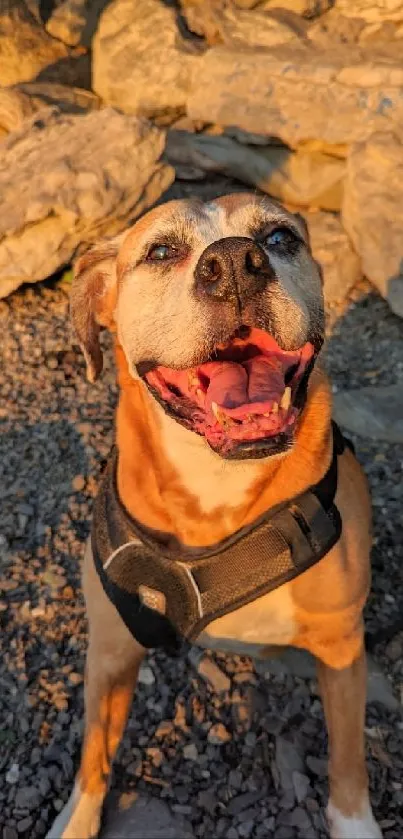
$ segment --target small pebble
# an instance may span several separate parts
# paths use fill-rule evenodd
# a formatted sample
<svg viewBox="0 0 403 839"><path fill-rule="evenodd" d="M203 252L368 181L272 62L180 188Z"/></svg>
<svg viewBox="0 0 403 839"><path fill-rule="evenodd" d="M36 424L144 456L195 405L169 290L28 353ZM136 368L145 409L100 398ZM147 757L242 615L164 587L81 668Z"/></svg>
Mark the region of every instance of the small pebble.
<svg viewBox="0 0 403 839"><path fill-rule="evenodd" d="M208 733L208 740L211 744L218 745L223 745L231 739L231 735L230 734L222 723L217 723L211 727Z"/></svg>

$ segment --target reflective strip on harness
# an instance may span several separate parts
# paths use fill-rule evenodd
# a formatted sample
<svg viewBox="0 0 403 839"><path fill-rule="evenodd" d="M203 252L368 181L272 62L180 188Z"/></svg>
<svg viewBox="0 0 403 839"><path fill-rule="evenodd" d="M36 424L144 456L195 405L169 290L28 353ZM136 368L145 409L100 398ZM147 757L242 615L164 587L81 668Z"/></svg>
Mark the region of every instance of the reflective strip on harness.
<svg viewBox="0 0 403 839"><path fill-rule="evenodd" d="M341 521L339 513L333 502L337 485L337 457L344 449L343 439L336 426L334 430L334 449L332 463L321 482L287 503L269 510L251 525L243 528L220 543L209 548L186 550L168 534L158 534L144 528L129 515L119 499L116 484L117 452L113 452L107 466L95 504L92 531L92 543L95 565L106 592L135 638L145 647L163 647L171 652L178 650L183 639L193 641L211 621L256 599L294 578L315 564L331 550L341 535ZM157 602L165 605L164 615L149 605ZM148 597L142 599L141 590L148 591Z"/></svg>

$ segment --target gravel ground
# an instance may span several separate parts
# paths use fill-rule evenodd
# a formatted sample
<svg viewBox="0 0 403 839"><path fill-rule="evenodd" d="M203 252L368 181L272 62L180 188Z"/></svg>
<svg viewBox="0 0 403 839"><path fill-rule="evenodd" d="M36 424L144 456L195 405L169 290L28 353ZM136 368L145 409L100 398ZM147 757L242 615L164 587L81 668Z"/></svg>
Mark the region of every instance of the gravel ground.
<svg viewBox="0 0 403 839"><path fill-rule="evenodd" d="M0 823L3 839L42 837L69 794L78 759L82 727L82 682L86 628L80 585L80 564L98 478L112 441L116 391L111 353L107 351L104 377L94 386L85 382L83 357L72 347L67 315L68 298L62 286L22 288L0 307L4 363L0 365L1 418L0 617ZM274 833L277 839L325 837L322 809L326 795L326 741L322 711L315 682L284 675L257 676L250 659L225 655L204 656L202 669L195 658L173 662L156 653L142 671L137 697L114 771L113 787L129 803L138 793L163 799L197 837L266 837ZM388 640L377 634L403 614L402 452L398 447L357 438L353 441L369 478L373 494L375 525L373 589L367 609L367 625L376 660L385 669L399 699L403 700L403 632ZM327 357L335 388L393 383L403 378L403 325L364 284L344 312L333 313ZM400 839L403 834L403 718L378 704L368 706L367 737L373 803L387 839ZM210 192L220 192L218 182Z"/></svg>

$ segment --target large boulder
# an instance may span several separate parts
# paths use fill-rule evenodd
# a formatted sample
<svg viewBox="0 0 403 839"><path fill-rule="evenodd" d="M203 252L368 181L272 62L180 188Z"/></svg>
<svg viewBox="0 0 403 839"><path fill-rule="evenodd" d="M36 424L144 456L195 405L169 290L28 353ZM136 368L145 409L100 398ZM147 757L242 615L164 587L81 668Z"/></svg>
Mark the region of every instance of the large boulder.
<svg viewBox="0 0 403 839"><path fill-rule="evenodd" d="M32 14L24 0L8 0L0 3L0 83L5 86L31 80L37 77L39 73L49 66L59 62L69 56L66 46L50 37L46 32L36 17Z"/></svg>
<svg viewBox="0 0 403 839"><path fill-rule="evenodd" d="M283 202L305 207L313 207L339 211L341 207L346 161L319 152L302 150L293 152L283 146L270 145L254 147L239 143L230 137L191 133L185 131L171 130L168 134L167 148L166 152L169 162L182 172L184 167L208 173L219 173L236 179L250 186L255 186Z"/></svg>
<svg viewBox="0 0 403 839"><path fill-rule="evenodd" d="M321 212L304 212L303 214L308 226L313 256L320 263L323 272L324 296L326 305L331 306L341 303L347 298L350 291L362 277L361 262L341 224L340 218L336 214Z"/></svg>
<svg viewBox="0 0 403 839"><path fill-rule="evenodd" d="M69 46L75 46L80 44L86 47L90 47L93 35L96 29L99 17L108 1L109 0L63 0L53 10L46 24L46 30L53 37L58 39Z"/></svg>
<svg viewBox="0 0 403 839"><path fill-rule="evenodd" d="M352 50L341 46L335 49L316 49L311 45L304 46L292 44L266 50L235 50L220 46L212 48L199 60L187 106L188 116L193 119L225 125L236 125L248 131L278 137L292 148L315 139L329 145L336 146L366 139L373 131L389 129L403 123L403 65L397 56L371 53L361 48Z"/></svg>
<svg viewBox="0 0 403 839"><path fill-rule="evenodd" d="M165 134L145 121L121 114L109 108L84 115L68 115L57 112L39 112L3 141L0 162L0 193L2 197L2 212L0 218L0 297L4 297L24 282L34 282L44 279L68 263L76 253L101 237L118 233L157 200L174 178L173 170L159 159L165 144Z"/></svg>
<svg viewBox="0 0 403 839"><path fill-rule="evenodd" d="M378 289L382 296L386 298L394 312L403 318L403 145L401 137L391 133L377 133L365 141L354 145L348 158L343 207L343 224L361 258L364 274Z"/></svg>
<svg viewBox="0 0 403 839"><path fill-rule="evenodd" d="M225 1L205 0L181 0L182 9L189 29L196 34L205 38L208 44L213 45L219 43L231 45L258 47L270 47L289 42L305 36L307 24L297 15L277 9L270 13L261 12L260 8L256 10L240 9Z"/></svg>
<svg viewBox="0 0 403 839"><path fill-rule="evenodd" d="M56 108L63 112L72 113L84 113L88 111L98 109L100 105L99 99L89 91L79 88L70 87L53 83L30 82L6 88L0 87L0 140L6 134L21 127L24 121L38 111L47 108Z"/></svg>
<svg viewBox="0 0 403 839"><path fill-rule="evenodd" d="M392 21L403 22L403 4L402 0L336 0L336 8L347 17L354 18L361 18L370 23L381 23L388 20Z"/></svg>
<svg viewBox="0 0 403 839"><path fill-rule="evenodd" d="M184 112L190 85L191 73L194 63L199 60L192 48L192 41L183 39L177 28L175 10L156 0L114 0L103 12L93 43L93 89L107 103L120 108L125 112L153 116Z"/></svg>

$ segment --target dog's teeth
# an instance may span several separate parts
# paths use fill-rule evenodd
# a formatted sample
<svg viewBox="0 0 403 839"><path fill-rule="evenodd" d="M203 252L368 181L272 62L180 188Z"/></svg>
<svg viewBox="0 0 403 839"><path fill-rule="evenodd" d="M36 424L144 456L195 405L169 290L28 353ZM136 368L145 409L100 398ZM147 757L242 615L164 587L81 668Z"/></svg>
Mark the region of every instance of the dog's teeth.
<svg viewBox="0 0 403 839"><path fill-rule="evenodd" d="M236 423L230 416L229 416L214 402L212 402L211 407L212 412L214 415L218 423L224 428L228 428Z"/></svg>
<svg viewBox="0 0 403 839"><path fill-rule="evenodd" d="M274 402L271 409L271 413L277 414L279 409L279 406L277 402Z"/></svg>
<svg viewBox="0 0 403 839"><path fill-rule="evenodd" d="M289 409L291 402L291 389L288 385L284 391L282 398L280 402L280 406L285 412Z"/></svg>
<svg viewBox="0 0 403 839"><path fill-rule="evenodd" d="M199 387L199 381L198 377L192 372L188 374L188 386L190 390L191 390L195 389Z"/></svg>

